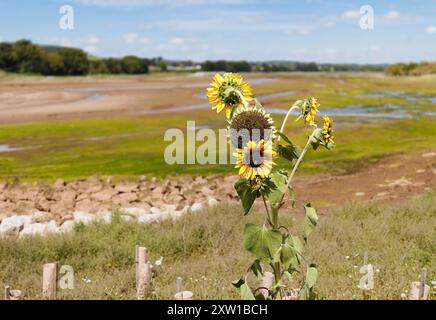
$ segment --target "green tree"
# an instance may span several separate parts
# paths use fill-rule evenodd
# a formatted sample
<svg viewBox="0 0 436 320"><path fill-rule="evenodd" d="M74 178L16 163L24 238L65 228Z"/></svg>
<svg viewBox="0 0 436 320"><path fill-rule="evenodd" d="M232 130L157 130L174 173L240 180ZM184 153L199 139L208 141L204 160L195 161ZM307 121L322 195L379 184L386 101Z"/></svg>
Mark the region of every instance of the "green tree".
<svg viewBox="0 0 436 320"><path fill-rule="evenodd" d="M57 53L62 57L64 68L65 75L84 75L88 74L89 70L89 61L85 52L79 49L71 48L63 48Z"/></svg>
<svg viewBox="0 0 436 320"><path fill-rule="evenodd" d="M41 73L44 69L44 56L45 52L41 47L34 45L28 40L18 40L13 46L13 54L17 64L15 70L16 72L23 73Z"/></svg>
<svg viewBox="0 0 436 320"><path fill-rule="evenodd" d="M148 66L146 62L146 60L138 58L139 57L133 56L127 56L121 59L121 67L123 72L127 74L139 74L148 73Z"/></svg>
<svg viewBox="0 0 436 320"><path fill-rule="evenodd" d="M14 55L13 45L9 43L0 43L0 69L11 72L16 72L17 66L17 62L15 54Z"/></svg>
<svg viewBox="0 0 436 320"><path fill-rule="evenodd" d="M45 54L44 59L44 67L42 71L43 75L63 75L65 72L64 64L62 56L57 52L49 52Z"/></svg>
<svg viewBox="0 0 436 320"><path fill-rule="evenodd" d="M89 73L92 74L105 74L109 73L109 71L106 63L105 60L98 59L94 59L90 61L90 66Z"/></svg>

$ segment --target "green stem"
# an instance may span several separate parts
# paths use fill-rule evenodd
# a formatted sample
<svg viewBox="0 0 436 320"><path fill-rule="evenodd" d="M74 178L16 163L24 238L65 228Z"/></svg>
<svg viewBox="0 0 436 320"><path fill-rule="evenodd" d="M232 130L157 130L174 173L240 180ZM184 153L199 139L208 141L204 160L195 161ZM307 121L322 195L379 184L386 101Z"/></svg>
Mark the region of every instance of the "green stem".
<svg viewBox="0 0 436 320"><path fill-rule="evenodd" d="M276 286L281 280L281 266L280 262L276 262L273 266L274 276L274 286ZM276 300L281 300L282 298L282 291L280 287L274 294L274 298L278 299Z"/></svg>
<svg viewBox="0 0 436 320"><path fill-rule="evenodd" d="M272 224L274 229L278 229L279 227L278 219L278 215L279 211L278 208L272 208Z"/></svg>
<svg viewBox="0 0 436 320"><path fill-rule="evenodd" d="M262 197L265 208L266 209L267 219L268 222L271 227L274 227L272 221L271 222L271 217L269 211L268 206L266 202L265 196L262 193Z"/></svg>
<svg viewBox="0 0 436 320"><path fill-rule="evenodd" d="M301 153L300 157L297 160L296 164L295 164L291 173L289 176L285 190L288 190L291 185L292 180L295 175L295 174L309 147L311 143L311 141L316 130L316 128L309 137L305 146ZM284 192L279 203L283 203L282 202L284 198L285 194Z"/></svg>
<svg viewBox="0 0 436 320"><path fill-rule="evenodd" d="M296 105L302 101L299 100L295 102L288 111L283 121L279 132L282 133L283 133L285 125L286 125L288 118L292 112L294 110L300 108ZM280 135L277 139L277 142L279 142L281 138L281 136Z"/></svg>

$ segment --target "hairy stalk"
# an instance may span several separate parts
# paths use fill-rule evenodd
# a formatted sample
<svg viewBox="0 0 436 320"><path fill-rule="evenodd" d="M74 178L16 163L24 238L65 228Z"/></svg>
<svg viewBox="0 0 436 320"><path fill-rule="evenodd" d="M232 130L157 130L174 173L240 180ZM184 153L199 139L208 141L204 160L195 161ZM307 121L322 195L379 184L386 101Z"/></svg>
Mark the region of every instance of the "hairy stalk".
<svg viewBox="0 0 436 320"><path fill-rule="evenodd" d="M288 178L287 184L285 190L288 190L291 185L292 180L298 168L306 153L309 148L311 141L316 130L316 128L309 137L305 146L301 153L300 157L297 160L296 164L295 164L291 173ZM285 194L284 192L279 203L283 203L282 202L284 198Z"/></svg>
<svg viewBox="0 0 436 320"><path fill-rule="evenodd" d="M274 227L272 222L271 219L270 213L268 207L267 203L266 202L265 196L262 193L262 197L265 208L266 209L267 219L268 222L271 227Z"/></svg>
<svg viewBox="0 0 436 320"><path fill-rule="evenodd" d="M250 104L249 103L242 94L239 90L236 90L237 93L240 99L243 106L246 107Z"/></svg>
<svg viewBox="0 0 436 320"><path fill-rule="evenodd" d="M276 208L272 208L272 224L274 229L278 229L279 228L278 217L279 210Z"/></svg>
<svg viewBox="0 0 436 320"><path fill-rule="evenodd" d="M277 262L272 265L272 266L274 274L274 286L275 286L280 283L282 275L281 270L281 263L279 262ZM280 287L274 294L274 298L281 300L282 298L282 290Z"/></svg>
<svg viewBox="0 0 436 320"><path fill-rule="evenodd" d="M283 133L285 126L289 117L293 110L295 110L299 108L296 104L302 102L299 100L297 101L296 101L288 111L282 123L282 125L279 132L282 133ZM279 142L281 138L281 136L280 135L277 139L277 142Z"/></svg>

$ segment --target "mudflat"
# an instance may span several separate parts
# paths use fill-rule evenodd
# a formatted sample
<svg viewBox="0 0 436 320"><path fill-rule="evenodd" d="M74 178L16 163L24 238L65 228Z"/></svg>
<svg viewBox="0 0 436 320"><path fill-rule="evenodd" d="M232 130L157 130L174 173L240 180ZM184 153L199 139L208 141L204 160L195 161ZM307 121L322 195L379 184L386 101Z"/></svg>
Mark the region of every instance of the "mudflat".
<svg viewBox="0 0 436 320"><path fill-rule="evenodd" d="M172 107L178 105L199 102L193 95L207 85L206 77L189 77L189 83L185 77L163 76L145 76L125 77L101 77L59 78L48 77L44 78L34 77L4 79L0 81L0 123L7 123L43 121L54 119L76 119L86 117L102 117L124 115L135 115L147 110Z"/></svg>

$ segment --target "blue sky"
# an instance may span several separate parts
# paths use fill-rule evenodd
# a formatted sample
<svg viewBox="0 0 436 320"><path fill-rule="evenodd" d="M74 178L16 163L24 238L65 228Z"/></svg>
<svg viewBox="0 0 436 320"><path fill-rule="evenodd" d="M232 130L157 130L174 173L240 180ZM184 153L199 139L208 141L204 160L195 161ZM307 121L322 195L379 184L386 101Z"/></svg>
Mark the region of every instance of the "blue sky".
<svg viewBox="0 0 436 320"><path fill-rule="evenodd" d="M162 56L169 59L190 59L202 61L208 59L287 60L330 62L385 63L404 61L436 60L436 0L287 0L67 0L0 0L0 41L14 41L25 37L37 43L65 45L79 47L98 56L118 56L133 54L144 57ZM59 27L60 7L67 4L74 8L74 30L63 30ZM362 5L371 5L374 10L374 30L364 30L360 28L361 15L359 10Z"/></svg>

